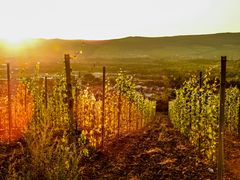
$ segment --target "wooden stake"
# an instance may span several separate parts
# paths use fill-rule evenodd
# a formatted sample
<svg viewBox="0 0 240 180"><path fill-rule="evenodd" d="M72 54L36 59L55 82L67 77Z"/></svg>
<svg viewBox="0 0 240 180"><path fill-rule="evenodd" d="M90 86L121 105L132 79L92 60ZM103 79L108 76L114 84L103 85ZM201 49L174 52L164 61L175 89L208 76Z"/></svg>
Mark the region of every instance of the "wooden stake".
<svg viewBox="0 0 240 180"><path fill-rule="evenodd" d="M122 100L121 96L122 96L120 91L118 99L118 129L117 136L119 139L120 133L120 124L121 122L120 123L121 119L121 104L122 104L121 100Z"/></svg>
<svg viewBox="0 0 240 180"><path fill-rule="evenodd" d="M104 144L105 129L105 67L103 67L103 85L102 89L103 87L102 98L102 143L101 145L103 148Z"/></svg>
<svg viewBox="0 0 240 180"><path fill-rule="evenodd" d="M238 136L240 137L240 104L239 104L239 109L238 109ZM240 102L239 102L240 103Z"/></svg>
<svg viewBox="0 0 240 180"><path fill-rule="evenodd" d="M76 85L75 94L75 100L74 104L75 106L75 111L74 116L75 114L74 118L75 116L75 124L76 126L75 128L77 131L78 127L78 118L79 120L77 112L78 110L77 111L78 105L78 99L79 93L79 89Z"/></svg>
<svg viewBox="0 0 240 180"><path fill-rule="evenodd" d="M7 76L8 92L8 112L9 128L9 135L8 133L9 137L9 142L11 141L11 137L12 123L12 111L11 107L12 109L11 104L11 86L10 71L10 65L11 64L7 63Z"/></svg>
<svg viewBox="0 0 240 180"><path fill-rule="evenodd" d="M46 75L44 81L45 89L45 93L44 91L45 95L44 93L45 101L45 107L47 110L48 102L48 91L47 93L48 89L47 82L47 77Z"/></svg>
<svg viewBox="0 0 240 180"><path fill-rule="evenodd" d="M133 102L129 101L129 111L128 124L128 133L130 131L132 118L132 103Z"/></svg>
<svg viewBox="0 0 240 180"><path fill-rule="evenodd" d="M217 170L218 170L217 177L218 180L223 180L224 170L224 148L223 141L224 133L223 135L224 123L224 114L225 96L226 72L226 63L227 59L226 56L222 56L221 59L221 76L220 93L220 111L219 128L218 146L218 153Z"/></svg>
<svg viewBox="0 0 240 180"><path fill-rule="evenodd" d="M69 128L72 134L74 131L74 127L76 127L74 120L73 105L74 105L72 93L71 75L70 61L70 57L69 54L65 54L64 58L65 60L65 66L66 78L66 82L67 88L66 86L67 90L66 88L67 94L67 100L68 110L69 124Z"/></svg>
<svg viewBox="0 0 240 180"><path fill-rule="evenodd" d="M201 90L202 86L202 71L200 71L199 76L199 85L200 89L199 96L200 96L199 103L199 116L200 114L198 126L199 132L201 132L199 124L201 121L202 106L201 96L202 96ZM198 138L198 145L199 155L201 152L201 137L202 139L201 135L201 133Z"/></svg>
<svg viewBox="0 0 240 180"><path fill-rule="evenodd" d="M27 86L25 84L24 89L24 107L26 113L27 111Z"/></svg>

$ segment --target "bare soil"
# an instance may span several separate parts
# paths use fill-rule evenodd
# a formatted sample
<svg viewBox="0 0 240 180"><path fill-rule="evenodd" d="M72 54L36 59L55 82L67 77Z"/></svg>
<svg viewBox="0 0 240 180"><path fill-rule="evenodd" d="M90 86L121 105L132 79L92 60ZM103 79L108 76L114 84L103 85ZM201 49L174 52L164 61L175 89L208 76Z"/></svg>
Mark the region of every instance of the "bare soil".
<svg viewBox="0 0 240 180"><path fill-rule="evenodd" d="M126 134L104 145L104 149L90 151L90 156L84 159L80 167L81 171L81 175L83 179L129 179L133 180L144 179L187 179L191 180L198 179L216 179L216 164L207 161L199 156L198 152L195 151L194 148L182 134L172 126L167 116L163 114L157 114L156 120L137 132ZM229 134L225 134L225 140L224 144L225 154L225 180L240 180L240 138ZM19 158L22 154L22 149L27 145L21 142L22 146L18 145L21 143L14 143L9 145L3 144L0 145L0 180L5 179L8 171L9 164L14 161L14 158Z"/></svg>
<svg viewBox="0 0 240 180"><path fill-rule="evenodd" d="M97 153L88 160L85 163L82 170L83 179L162 179L212 179L216 179L216 167L212 164L208 163L202 159L199 159L197 153L184 136L180 134L180 132L173 128L166 115L158 114L155 122L135 133L123 136L110 144L106 145L105 149Z"/></svg>

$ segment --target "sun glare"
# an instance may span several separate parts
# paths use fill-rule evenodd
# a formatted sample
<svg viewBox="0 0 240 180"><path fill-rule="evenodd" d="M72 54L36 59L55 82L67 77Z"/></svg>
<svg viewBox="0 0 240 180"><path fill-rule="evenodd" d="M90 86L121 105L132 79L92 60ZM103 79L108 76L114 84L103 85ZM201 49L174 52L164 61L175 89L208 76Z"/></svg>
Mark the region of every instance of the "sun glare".
<svg viewBox="0 0 240 180"><path fill-rule="evenodd" d="M30 39L21 37L7 37L9 38L5 38L3 39L7 47L13 49L20 49L24 47L26 45L30 45L28 44L32 41Z"/></svg>
<svg viewBox="0 0 240 180"><path fill-rule="evenodd" d="M25 38L13 37L9 37L4 39L6 43L14 45L14 44L17 45L22 43L27 40Z"/></svg>

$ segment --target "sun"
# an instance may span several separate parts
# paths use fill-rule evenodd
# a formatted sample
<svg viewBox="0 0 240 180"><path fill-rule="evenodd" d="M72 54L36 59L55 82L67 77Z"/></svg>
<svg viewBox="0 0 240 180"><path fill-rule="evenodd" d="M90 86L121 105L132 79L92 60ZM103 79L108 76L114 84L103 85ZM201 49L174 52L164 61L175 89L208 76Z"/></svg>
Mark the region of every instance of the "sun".
<svg viewBox="0 0 240 180"><path fill-rule="evenodd" d="M23 41L24 39L25 38L17 37L9 37L4 40L8 41L10 43L19 43Z"/></svg>
<svg viewBox="0 0 240 180"><path fill-rule="evenodd" d="M4 41L6 46L11 49L20 49L27 45L29 45L29 44L31 41L31 39L25 37L15 36L11 36L3 38L3 42Z"/></svg>
<svg viewBox="0 0 240 180"><path fill-rule="evenodd" d="M25 40L26 42L26 38L20 37L6 37L8 38L4 38L4 41L9 44L14 44L12 45L16 44L15 45L23 43Z"/></svg>

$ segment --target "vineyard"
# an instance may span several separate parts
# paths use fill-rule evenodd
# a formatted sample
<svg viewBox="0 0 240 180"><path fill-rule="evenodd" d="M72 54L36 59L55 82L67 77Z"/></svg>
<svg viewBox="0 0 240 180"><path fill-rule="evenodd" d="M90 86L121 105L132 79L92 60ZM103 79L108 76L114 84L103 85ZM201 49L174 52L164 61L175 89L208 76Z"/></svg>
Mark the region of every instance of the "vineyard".
<svg viewBox="0 0 240 180"><path fill-rule="evenodd" d="M136 91L133 77L120 71L116 76L114 85L105 76L105 67L103 74L103 81L102 88L94 91L89 87L81 85L81 79L71 75L69 56L65 60L66 64L65 68L66 72L57 74L53 77L41 77L39 71L39 64L36 65L35 74L31 77L27 77L23 76L16 80L11 79L9 74L11 65L7 64L7 79L1 83L1 90L0 139L2 143L11 143L23 137L29 148L29 152L33 161L33 166L41 172L46 172L45 165L40 162L45 160L49 162L48 167L54 166L60 168L54 172L49 172L48 177L57 177L53 174L62 172L64 177L72 177L71 173L75 174L79 173L76 169L81 158L88 155L88 146L99 148L103 148L111 139L118 138L123 135L137 130L143 127L155 118L156 106L156 102L145 98L144 95ZM15 167L12 168L14 172L10 172L10 175L20 175L15 173ZM34 171L31 177L35 177L34 173L39 173Z"/></svg>
<svg viewBox="0 0 240 180"><path fill-rule="evenodd" d="M0 111L0 141L5 142L14 141L18 139L19 137L23 135L23 133L26 129L28 124L31 120L33 111L32 112L33 106L33 104L32 97L28 91L25 85L19 82L20 81L13 80L10 85L12 88L10 93L8 95L8 89L7 80L6 82L5 80L1 82L1 95L0 100L1 104ZM8 96L10 94L13 96Z"/></svg>
<svg viewBox="0 0 240 180"><path fill-rule="evenodd" d="M179 129L185 136L189 138L190 142L197 148L199 152L205 154L209 160L216 161L216 149L218 126L220 105L219 88L219 82L216 78L212 84L210 81L210 77L211 71L207 71L204 76L199 78L196 76L191 77L183 86L181 89L176 90L176 99L169 103L169 115L171 120L175 127ZM239 135L240 119L239 120L240 97L240 93L239 89L235 87L230 88L226 89L225 122L225 129L235 135Z"/></svg>
<svg viewBox="0 0 240 180"><path fill-rule="evenodd" d="M155 115L155 102L147 99L140 93L135 91L135 85L133 81L133 77L120 72L116 78L116 84L111 85L107 79L104 85L104 96L101 88L95 95L88 87L82 87L80 79L74 79L72 85L72 91L74 119L74 130L81 130L83 135L88 137L91 144L95 146L101 146L103 138L110 139L123 133L126 133L141 128L147 123L153 119ZM15 83L10 90L11 97L5 96L8 92L6 81L1 84L2 95L1 100L2 104L1 117L1 128L3 132L1 136L1 141L14 140L19 136L14 131L19 131L23 133L27 130L28 126L37 126L43 123L52 127L56 130L73 127L70 123L67 91L66 80L64 73L58 75L53 78L49 77L41 78L38 71L38 67L36 67L36 72L34 78L27 78L23 77L18 81L11 80L11 84ZM104 100L104 110L103 107L103 98Z"/></svg>
<svg viewBox="0 0 240 180"><path fill-rule="evenodd" d="M0 137L1 145L14 145L18 147L8 159L8 165L2 166L0 170L5 175L0 177L9 179L24 178L35 179L39 177L46 179L78 179L82 177L89 177L96 178L106 176L114 172L120 178L119 171L121 166L128 167L125 171L131 174L131 167L136 167L133 171L137 174L145 171L142 167L146 167L146 173L152 172L152 179L161 177L170 179L176 176L176 171L184 179L190 177L215 178L218 145L220 141L218 136L220 131L221 107L219 92L223 92L219 77L213 78L211 69L198 75L194 75L179 88L175 90L175 99L169 102L168 117L156 114L156 101L146 98L142 92L137 91L134 77L120 70L114 77L114 81L111 81L104 66L103 69L101 86L96 88L84 85L80 76L73 76L70 61L70 56L65 54L65 71L54 75L40 75L40 64L36 64L35 73L31 77L24 75L15 79L10 77L10 64L7 64L6 79L2 78L0 98L1 103L0 116ZM240 90L236 87L228 87L226 93L224 110L225 114L224 131L234 136L240 136ZM119 169L115 169L108 160L113 157L117 159L112 161L120 165ZM105 163L109 163L110 172L105 172ZM131 157L137 164L133 164L127 159ZM116 150L117 155L108 149ZM138 166L146 162L151 164ZM141 177L149 177L143 173ZM197 172L200 167L200 176ZM103 171L106 175L100 175ZM185 158L190 154L189 159ZM188 162L183 166L183 162Z"/></svg>

